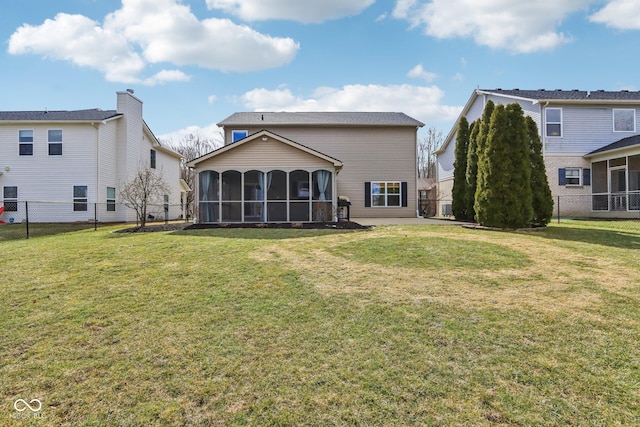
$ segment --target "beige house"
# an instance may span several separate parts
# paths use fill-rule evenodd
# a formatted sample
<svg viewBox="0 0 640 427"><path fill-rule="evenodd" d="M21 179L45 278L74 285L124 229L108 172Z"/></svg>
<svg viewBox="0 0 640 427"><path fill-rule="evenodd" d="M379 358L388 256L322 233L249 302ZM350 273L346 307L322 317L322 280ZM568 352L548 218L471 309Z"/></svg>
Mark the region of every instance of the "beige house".
<svg viewBox="0 0 640 427"><path fill-rule="evenodd" d="M352 217L415 217L417 213L416 142L418 129L422 123L402 113L235 113L217 125L224 129L225 146L190 162L197 174L198 223L232 222L328 222L337 220L338 197L346 197L351 201L350 211Z"/></svg>

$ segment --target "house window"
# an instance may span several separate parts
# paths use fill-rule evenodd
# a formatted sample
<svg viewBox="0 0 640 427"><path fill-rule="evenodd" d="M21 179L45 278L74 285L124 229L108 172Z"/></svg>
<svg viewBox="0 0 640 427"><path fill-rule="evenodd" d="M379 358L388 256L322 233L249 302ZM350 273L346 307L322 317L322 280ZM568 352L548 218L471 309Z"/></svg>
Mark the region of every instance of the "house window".
<svg viewBox="0 0 640 427"><path fill-rule="evenodd" d="M48 130L48 151L49 155L62 155L62 130Z"/></svg>
<svg viewBox="0 0 640 427"><path fill-rule="evenodd" d="M152 169L156 169L156 151L152 149L150 151L150 168Z"/></svg>
<svg viewBox="0 0 640 427"><path fill-rule="evenodd" d="M116 189L113 187L107 187L106 194L107 192L106 203L106 210L109 212L115 212L116 210Z"/></svg>
<svg viewBox="0 0 640 427"><path fill-rule="evenodd" d="M545 110L546 130L546 137L562 137L562 108L548 108Z"/></svg>
<svg viewBox="0 0 640 427"><path fill-rule="evenodd" d="M378 207L400 207L400 196L401 182L371 182L371 206Z"/></svg>
<svg viewBox="0 0 640 427"><path fill-rule="evenodd" d="M4 186L3 191L4 207L6 212L17 212L17 208L18 188L17 186Z"/></svg>
<svg viewBox="0 0 640 427"><path fill-rule="evenodd" d="M87 211L88 193L88 186L73 186L73 200L74 206L73 211Z"/></svg>
<svg viewBox="0 0 640 427"><path fill-rule="evenodd" d="M19 130L19 155L33 155L33 130Z"/></svg>
<svg viewBox="0 0 640 427"><path fill-rule="evenodd" d="M636 127L635 124L635 109L613 109L613 132L635 132Z"/></svg>
<svg viewBox="0 0 640 427"><path fill-rule="evenodd" d="M558 184L561 186L591 186L591 169L585 168L569 167L571 168L562 168L558 170Z"/></svg>
<svg viewBox="0 0 640 427"><path fill-rule="evenodd" d="M235 142L244 138L248 136L248 131L246 130L233 130L232 133L232 142Z"/></svg>

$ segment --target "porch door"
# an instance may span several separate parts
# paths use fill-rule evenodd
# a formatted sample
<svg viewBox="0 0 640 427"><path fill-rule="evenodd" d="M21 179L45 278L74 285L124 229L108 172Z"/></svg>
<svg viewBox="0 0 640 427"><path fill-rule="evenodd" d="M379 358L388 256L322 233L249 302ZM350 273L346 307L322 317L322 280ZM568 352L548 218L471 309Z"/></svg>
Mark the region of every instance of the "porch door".
<svg viewBox="0 0 640 427"><path fill-rule="evenodd" d="M624 168L610 169L611 197L611 210L616 211L627 211L627 192L626 167Z"/></svg>

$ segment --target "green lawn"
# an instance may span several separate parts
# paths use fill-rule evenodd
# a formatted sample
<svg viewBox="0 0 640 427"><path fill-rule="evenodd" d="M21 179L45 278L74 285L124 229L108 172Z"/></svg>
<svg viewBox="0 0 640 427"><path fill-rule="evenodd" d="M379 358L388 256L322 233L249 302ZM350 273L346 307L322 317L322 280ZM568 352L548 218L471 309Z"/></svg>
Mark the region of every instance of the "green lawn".
<svg viewBox="0 0 640 427"><path fill-rule="evenodd" d="M453 226L414 226L380 227L371 231L214 229L167 233L115 234L108 227L19 240L0 240L4 274L0 292L0 389L3 395L0 425L136 426L287 425L524 425L628 426L640 424L640 222L575 222L567 221L539 232L515 233L469 230ZM40 399L42 410L19 412L13 408L17 399Z"/></svg>

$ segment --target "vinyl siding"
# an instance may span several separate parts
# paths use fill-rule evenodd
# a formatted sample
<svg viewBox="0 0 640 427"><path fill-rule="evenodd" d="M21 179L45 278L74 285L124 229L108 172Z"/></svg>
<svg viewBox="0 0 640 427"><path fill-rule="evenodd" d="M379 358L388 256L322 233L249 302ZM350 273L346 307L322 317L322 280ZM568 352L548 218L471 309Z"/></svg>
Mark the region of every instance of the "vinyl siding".
<svg viewBox="0 0 640 427"><path fill-rule="evenodd" d="M585 154L626 137L637 134L639 116L636 108L636 132L613 132L613 108L628 108L619 106L578 106L554 104L552 108L562 108L563 119L562 128L562 138L545 137L545 152L551 154Z"/></svg>
<svg viewBox="0 0 640 427"><path fill-rule="evenodd" d="M255 169L264 171L279 168L290 170L301 168L333 168L332 164L311 154L270 138L266 141L253 140L199 164L197 170L216 170L220 171L232 169L242 171Z"/></svg>
<svg viewBox="0 0 640 427"><path fill-rule="evenodd" d="M250 135L265 129L339 160L345 165L337 176L337 186L338 196L347 196L351 201L351 217L415 217L417 208L416 171L416 128L408 126L404 127L337 127L321 126L317 127L287 126L263 126L259 128L243 127ZM407 181L408 206L401 208L364 208L364 183L369 181ZM235 129L224 129L227 142L231 132Z"/></svg>

